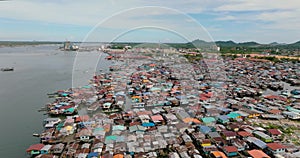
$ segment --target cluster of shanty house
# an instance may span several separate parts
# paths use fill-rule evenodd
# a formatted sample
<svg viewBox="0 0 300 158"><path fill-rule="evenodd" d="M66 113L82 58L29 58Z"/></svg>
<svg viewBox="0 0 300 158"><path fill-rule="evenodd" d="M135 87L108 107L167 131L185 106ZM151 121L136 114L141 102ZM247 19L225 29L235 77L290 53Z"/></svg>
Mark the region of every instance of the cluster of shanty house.
<svg viewBox="0 0 300 158"><path fill-rule="evenodd" d="M94 76L90 85L61 96L59 102L51 105L59 105L68 98L68 104L72 104L89 108L90 113L67 116L65 119L49 118L45 120L45 131L40 135L41 143L30 146L27 150L32 156L41 157L76 157L80 158L109 157L117 158L122 157L164 157L179 158L192 157L196 158L205 157L217 158L236 157L251 157L255 158L274 157L295 157L300 155L299 146L284 140L284 132L276 128L261 127L252 123L258 120L300 119L300 105L296 88L292 95L291 91L276 93L269 89L276 90L280 88L283 81L295 80L299 79L299 67L290 63L286 65L282 64L274 65L269 63L239 59L233 60L227 59L222 61L211 55L196 64L178 63L174 64L172 61L158 62L142 60L125 65L120 65L111 72ZM266 90L271 92L266 94Z"/></svg>

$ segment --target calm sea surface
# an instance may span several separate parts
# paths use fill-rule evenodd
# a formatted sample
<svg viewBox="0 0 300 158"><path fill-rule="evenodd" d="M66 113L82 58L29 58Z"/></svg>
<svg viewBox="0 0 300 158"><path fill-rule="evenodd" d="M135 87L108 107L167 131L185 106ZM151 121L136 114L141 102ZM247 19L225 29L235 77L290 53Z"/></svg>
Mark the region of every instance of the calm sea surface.
<svg viewBox="0 0 300 158"><path fill-rule="evenodd" d="M38 112L38 110L47 103L53 101L45 95L60 89L66 89L72 87L72 73L74 61L76 54L75 52L65 52L58 50L59 45L43 45L37 46L8 47L0 48L0 68L5 67L13 67L16 69L11 72L0 72L0 123L1 127L0 134L0 157L6 158L22 158L27 156L25 150L32 144L39 143L39 139L32 136L33 133L38 133L43 131L42 120L47 117L43 112ZM82 66L78 63L94 63L99 55L100 52L81 52L80 59L77 58L77 66L75 66L74 72L76 72L76 86L86 84L88 79L93 72L95 64L82 64L85 66ZM98 67L100 69L106 69L110 64L109 62L103 60L105 55L102 55Z"/></svg>

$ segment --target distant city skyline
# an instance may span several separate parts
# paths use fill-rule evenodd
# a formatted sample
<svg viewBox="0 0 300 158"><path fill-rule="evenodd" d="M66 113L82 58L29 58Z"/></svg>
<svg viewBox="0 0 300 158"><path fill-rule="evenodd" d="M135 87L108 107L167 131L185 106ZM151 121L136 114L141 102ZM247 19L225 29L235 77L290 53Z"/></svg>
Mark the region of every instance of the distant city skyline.
<svg viewBox="0 0 300 158"><path fill-rule="evenodd" d="M183 1L175 0L169 1L153 0L149 1L145 0L92 0L82 1L60 0L45 1L37 0L32 0L28 1L0 1L0 28L1 32L0 39L2 41L12 40L29 41L61 41L65 40L78 41L96 41L103 42L120 41L137 42L141 41L146 42L160 42L164 43L173 42L183 42L201 39L208 41L225 41L232 40L236 42L242 42L253 41L261 43L269 43L273 42L284 43L292 43L300 40L300 21L299 17L300 13L300 1L290 0L216 0L212 1L206 0L189 0Z"/></svg>

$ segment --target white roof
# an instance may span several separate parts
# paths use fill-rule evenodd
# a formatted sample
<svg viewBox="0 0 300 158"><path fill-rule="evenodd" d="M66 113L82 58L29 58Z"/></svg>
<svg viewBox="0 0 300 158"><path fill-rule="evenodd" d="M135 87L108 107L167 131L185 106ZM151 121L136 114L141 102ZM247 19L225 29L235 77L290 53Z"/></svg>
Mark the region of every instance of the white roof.
<svg viewBox="0 0 300 158"><path fill-rule="evenodd" d="M46 145L40 150L49 151L52 146L53 145Z"/></svg>
<svg viewBox="0 0 300 158"><path fill-rule="evenodd" d="M88 154L84 153L80 153L78 156L78 158L86 158Z"/></svg>

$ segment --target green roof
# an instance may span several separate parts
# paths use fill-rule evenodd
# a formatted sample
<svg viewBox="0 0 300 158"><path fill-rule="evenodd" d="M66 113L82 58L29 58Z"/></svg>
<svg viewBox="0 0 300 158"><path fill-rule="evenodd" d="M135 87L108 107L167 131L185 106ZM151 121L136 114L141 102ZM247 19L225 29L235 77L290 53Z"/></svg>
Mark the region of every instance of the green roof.
<svg viewBox="0 0 300 158"><path fill-rule="evenodd" d="M236 118L240 116L242 116L238 113L232 112L226 115L231 118Z"/></svg>
<svg viewBox="0 0 300 158"><path fill-rule="evenodd" d="M92 87L90 86L92 85L86 85L81 88L87 88L87 89Z"/></svg>
<svg viewBox="0 0 300 158"><path fill-rule="evenodd" d="M108 136L104 139L109 140L116 140L117 138L117 136L113 135L109 136Z"/></svg>
<svg viewBox="0 0 300 158"><path fill-rule="evenodd" d="M56 128L58 131L61 130L61 129L64 125L64 123L60 123L56 125Z"/></svg>
<svg viewBox="0 0 300 158"><path fill-rule="evenodd" d="M160 91L162 89L157 87L153 87L149 90L152 91Z"/></svg>
<svg viewBox="0 0 300 158"><path fill-rule="evenodd" d="M75 108L71 107L73 108L70 108L63 111L65 112L71 112L71 113L75 111Z"/></svg>
<svg viewBox="0 0 300 158"><path fill-rule="evenodd" d="M112 128L113 131L118 130L125 130L127 128L124 126L120 125L117 125L113 126L113 130Z"/></svg>
<svg viewBox="0 0 300 158"><path fill-rule="evenodd" d="M201 122L207 123L211 123L215 121L216 121L214 117L205 117L201 119L203 121Z"/></svg>
<svg viewBox="0 0 300 158"><path fill-rule="evenodd" d="M96 128L95 127L94 131L104 131L104 128L100 127Z"/></svg>

